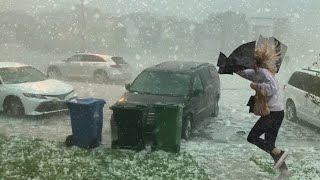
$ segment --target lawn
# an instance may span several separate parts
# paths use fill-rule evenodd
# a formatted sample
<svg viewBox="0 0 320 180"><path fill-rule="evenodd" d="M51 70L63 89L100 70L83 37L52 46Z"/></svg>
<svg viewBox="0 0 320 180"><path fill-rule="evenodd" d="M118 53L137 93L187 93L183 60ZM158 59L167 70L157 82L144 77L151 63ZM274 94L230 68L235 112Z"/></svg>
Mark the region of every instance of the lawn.
<svg viewBox="0 0 320 180"><path fill-rule="evenodd" d="M152 152L146 151L138 152L127 150L113 150L101 146L95 149L87 150L74 147L69 148L65 147L63 143L17 137L6 137L0 135L0 179L53 179L128 179L185 179L209 179L205 172L192 158L188 153L183 152L179 154L168 153L161 151Z"/></svg>

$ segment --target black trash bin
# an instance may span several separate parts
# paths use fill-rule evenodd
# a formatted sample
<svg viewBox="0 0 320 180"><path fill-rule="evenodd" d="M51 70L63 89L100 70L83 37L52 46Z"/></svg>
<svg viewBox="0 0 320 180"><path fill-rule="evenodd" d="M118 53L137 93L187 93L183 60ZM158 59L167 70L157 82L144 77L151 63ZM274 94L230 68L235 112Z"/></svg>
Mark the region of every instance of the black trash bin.
<svg viewBox="0 0 320 180"><path fill-rule="evenodd" d="M77 98L66 102L67 105L70 111L71 122L72 130L72 134L66 138L66 145L69 146L75 145L82 148L93 148L99 146L101 143L102 137L101 137L103 121L103 109L105 102L103 99L89 98Z"/></svg>
<svg viewBox="0 0 320 180"><path fill-rule="evenodd" d="M180 152L180 145L182 125L182 116L183 108L184 106L180 104L162 104L158 103L153 105L153 110L155 114L155 123L154 138L154 142L152 146L152 150L162 150L170 152L174 152L176 153Z"/></svg>
<svg viewBox="0 0 320 180"><path fill-rule="evenodd" d="M139 151L145 149L146 143L145 145L144 121L147 116L148 110L148 106L136 105L128 105L124 106L113 106L109 108L114 111L111 120L111 134L114 134L116 131L117 137L116 139L112 139L112 143L111 147L114 148L129 149L133 149Z"/></svg>

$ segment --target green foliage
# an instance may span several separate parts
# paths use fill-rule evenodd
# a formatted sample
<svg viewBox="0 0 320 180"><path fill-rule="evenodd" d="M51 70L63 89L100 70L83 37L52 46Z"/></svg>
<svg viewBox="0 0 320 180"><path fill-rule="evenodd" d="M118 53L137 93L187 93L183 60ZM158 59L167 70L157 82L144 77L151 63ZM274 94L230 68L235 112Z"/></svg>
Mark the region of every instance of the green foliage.
<svg viewBox="0 0 320 180"><path fill-rule="evenodd" d="M61 179L209 179L204 170L194 161L190 155L185 153L177 154L166 153L161 151L157 152L147 152L145 151L138 153L126 150L113 150L101 147L91 150L81 149L76 147L68 148L61 143L44 141L35 139L35 140L7 137L0 136L0 179L46 179L50 180Z"/></svg>
<svg viewBox="0 0 320 180"><path fill-rule="evenodd" d="M256 158L258 157L253 156L250 158L250 162L251 161L257 165L263 172L266 172L270 174L275 175L276 173L276 172L272 167L269 162L266 162L261 159Z"/></svg>

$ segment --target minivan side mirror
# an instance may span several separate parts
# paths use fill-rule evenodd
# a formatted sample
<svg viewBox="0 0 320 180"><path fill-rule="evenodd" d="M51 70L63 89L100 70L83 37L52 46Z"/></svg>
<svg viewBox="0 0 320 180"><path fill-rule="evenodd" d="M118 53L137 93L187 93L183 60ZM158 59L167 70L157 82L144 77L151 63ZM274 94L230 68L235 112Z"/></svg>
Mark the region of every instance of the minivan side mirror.
<svg viewBox="0 0 320 180"><path fill-rule="evenodd" d="M128 91L130 91L131 84L130 83L126 83L125 85L125 89Z"/></svg>

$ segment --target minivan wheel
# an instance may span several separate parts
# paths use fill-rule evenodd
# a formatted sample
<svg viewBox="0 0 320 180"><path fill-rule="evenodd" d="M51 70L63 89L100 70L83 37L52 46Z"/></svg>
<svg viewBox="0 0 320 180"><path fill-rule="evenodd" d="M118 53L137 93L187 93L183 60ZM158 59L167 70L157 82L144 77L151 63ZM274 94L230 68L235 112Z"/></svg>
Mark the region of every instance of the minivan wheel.
<svg viewBox="0 0 320 180"><path fill-rule="evenodd" d="M291 100L287 100L286 107L286 118L291 121L297 121L296 108L294 102Z"/></svg>
<svg viewBox="0 0 320 180"><path fill-rule="evenodd" d="M183 124L182 133L182 138L186 140L189 140L192 132L192 118L190 115L186 117Z"/></svg>
<svg viewBox="0 0 320 180"><path fill-rule="evenodd" d="M9 116L15 117L19 117L25 114L23 105L20 99L15 97L12 98L8 99L7 99L4 104L4 113Z"/></svg>

